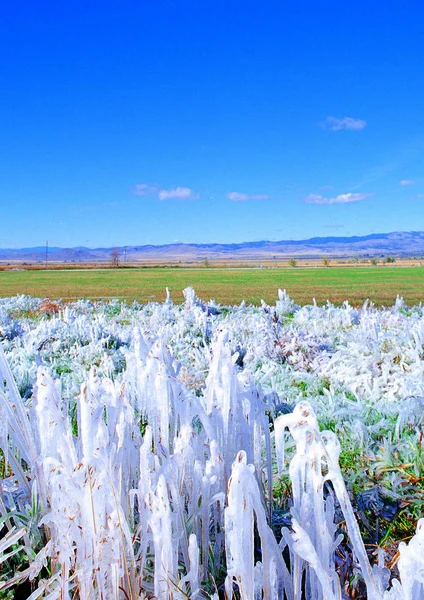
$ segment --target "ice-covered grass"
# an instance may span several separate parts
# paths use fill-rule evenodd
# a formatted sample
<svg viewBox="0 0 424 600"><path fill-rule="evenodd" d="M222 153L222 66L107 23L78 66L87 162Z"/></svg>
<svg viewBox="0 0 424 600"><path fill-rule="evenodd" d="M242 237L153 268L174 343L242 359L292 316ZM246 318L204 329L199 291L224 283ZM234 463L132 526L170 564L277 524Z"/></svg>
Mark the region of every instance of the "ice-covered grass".
<svg viewBox="0 0 424 600"><path fill-rule="evenodd" d="M297 307L283 291L274 305L222 307L211 302L205 305L188 287L183 305L174 305L169 295L165 304L77 303L65 306L21 296L0 300L0 446L3 453L2 470L0 563L1 567L0 598L16 592L30 598L96 599L159 598L326 599L355 596L373 599L416 600L424 597L424 521L419 521L424 504L423 408L424 404L424 308L407 308L400 298L391 308L316 306Z"/></svg>

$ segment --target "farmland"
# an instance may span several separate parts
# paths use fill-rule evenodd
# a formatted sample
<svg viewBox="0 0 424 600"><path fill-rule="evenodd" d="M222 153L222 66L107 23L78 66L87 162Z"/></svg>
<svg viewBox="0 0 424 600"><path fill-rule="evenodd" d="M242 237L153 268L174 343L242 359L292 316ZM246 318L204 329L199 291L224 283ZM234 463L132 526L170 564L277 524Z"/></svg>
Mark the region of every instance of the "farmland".
<svg viewBox="0 0 424 600"><path fill-rule="evenodd" d="M407 304L416 304L424 300L424 267L332 267L326 268L240 268L232 269L210 268L130 268L83 270L40 270L6 271L0 272L0 297L10 297L17 294L26 294L38 297L61 298L65 300L117 298L121 300L142 302L164 301L166 296L165 287L169 288L175 303L184 301L180 290L192 285L203 299L213 299L222 304L237 304L244 300L248 303L259 304L262 298L268 303L275 299L277 288L284 288L296 302L303 305L312 302L314 297L319 304L328 300L339 306L346 299L353 305L361 304L367 299L380 306L392 304L399 293Z"/></svg>

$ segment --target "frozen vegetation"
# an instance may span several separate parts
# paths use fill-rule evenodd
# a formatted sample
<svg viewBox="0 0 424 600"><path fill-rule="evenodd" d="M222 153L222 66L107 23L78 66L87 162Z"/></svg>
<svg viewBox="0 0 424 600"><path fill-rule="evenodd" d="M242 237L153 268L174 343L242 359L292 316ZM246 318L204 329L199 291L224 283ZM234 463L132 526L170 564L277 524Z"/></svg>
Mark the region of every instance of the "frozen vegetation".
<svg viewBox="0 0 424 600"><path fill-rule="evenodd" d="M283 291L274 305L224 307L200 301L188 287L183 305L174 305L169 295L165 304L77 303L66 306L22 296L0 300L0 419L1 475L0 598L111 600L213 598L304 600L367 598L371 600L419 600L424 598L424 520L420 520L424 503L424 308L407 308L400 298L391 308L315 306L297 307Z"/></svg>

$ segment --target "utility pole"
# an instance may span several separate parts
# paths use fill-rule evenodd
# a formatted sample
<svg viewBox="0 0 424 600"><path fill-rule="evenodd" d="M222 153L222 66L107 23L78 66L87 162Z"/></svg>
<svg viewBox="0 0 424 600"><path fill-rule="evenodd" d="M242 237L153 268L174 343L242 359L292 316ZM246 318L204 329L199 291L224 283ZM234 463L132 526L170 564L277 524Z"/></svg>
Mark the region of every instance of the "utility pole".
<svg viewBox="0 0 424 600"><path fill-rule="evenodd" d="M47 269L48 257L48 240L46 241L46 245L45 262L45 266Z"/></svg>

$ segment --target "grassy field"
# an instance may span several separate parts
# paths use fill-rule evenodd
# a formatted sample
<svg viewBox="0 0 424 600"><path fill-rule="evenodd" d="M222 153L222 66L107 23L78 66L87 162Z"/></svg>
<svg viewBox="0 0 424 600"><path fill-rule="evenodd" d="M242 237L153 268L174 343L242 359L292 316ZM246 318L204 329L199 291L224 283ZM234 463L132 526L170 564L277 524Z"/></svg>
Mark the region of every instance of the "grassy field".
<svg viewBox="0 0 424 600"><path fill-rule="evenodd" d="M238 269L190 268L108 269L84 271L0 271L0 297L7 297L22 293L45 298L71 300L79 298L89 298L93 299L114 297L131 301L136 300L143 303L150 301L162 301L166 298L165 287L169 286L174 302L183 301L182 290L189 285L194 287L198 296L205 300L214 299L221 304L234 304L242 301L258 304L262 298L268 302L275 302L278 288L285 288L293 299L300 304L310 303L314 297L319 304L328 300L338 304L348 299L351 304L360 304L368 298L376 304L386 306L393 303L397 294L403 296L407 304L415 304L424 300L424 267L346 267L314 268Z"/></svg>

